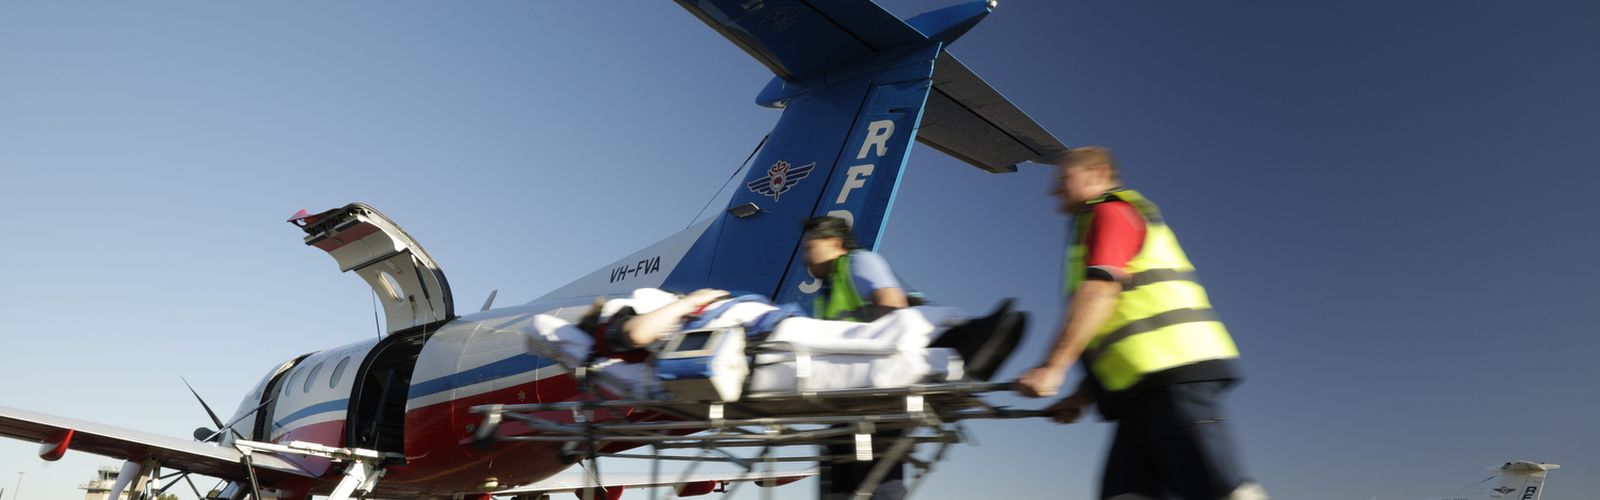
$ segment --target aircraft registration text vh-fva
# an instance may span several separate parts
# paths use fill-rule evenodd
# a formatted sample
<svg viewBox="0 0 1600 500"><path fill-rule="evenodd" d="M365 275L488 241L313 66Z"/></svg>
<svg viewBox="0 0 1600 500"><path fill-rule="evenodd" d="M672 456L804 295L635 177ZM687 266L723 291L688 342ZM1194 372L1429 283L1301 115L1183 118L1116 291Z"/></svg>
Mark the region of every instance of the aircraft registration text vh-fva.
<svg viewBox="0 0 1600 500"><path fill-rule="evenodd" d="M626 266L621 266L612 268L610 282L616 282L633 277L637 277L642 274L647 275L659 271L661 260L660 256L655 256L649 258L640 260L634 264Z"/></svg>
<svg viewBox="0 0 1600 500"><path fill-rule="evenodd" d="M474 448L471 438L483 418L467 410L478 405L568 401L586 397L570 369L547 357L529 354L526 342L537 314L575 320L596 297L621 295L644 286L680 291L709 287L761 294L776 302L808 304L819 283L806 270L799 252L803 219L828 214L848 219L863 247L877 247L911 148L917 141L985 171L1004 174L1023 162L1049 162L1067 148L944 49L994 11L994 2L962 3L902 20L867 0L677 0L684 9L771 70L775 77L757 93L756 103L782 112L723 212L524 304L461 313L439 263L397 224L371 206L357 203L317 213L301 212L289 220L304 233L304 243L329 254L341 270L362 278L381 299L386 335L310 352L267 368L231 415L187 440L0 406L0 436L41 443L40 457L52 461L73 450L126 460L115 491L136 490L163 469L227 479L226 497L306 498L310 495L447 498L487 496L515 485L519 495L575 489L541 482L571 466L555 442L521 441ZM728 477L702 474L686 481L703 486L728 481ZM775 474L759 478L775 484L800 478L804 474ZM537 430L507 425L499 432L537 435ZM667 415L636 411L627 418L670 419ZM632 483L608 484L607 497ZM679 492L709 492L712 488L694 487ZM608 450L639 445L619 442Z"/></svg>

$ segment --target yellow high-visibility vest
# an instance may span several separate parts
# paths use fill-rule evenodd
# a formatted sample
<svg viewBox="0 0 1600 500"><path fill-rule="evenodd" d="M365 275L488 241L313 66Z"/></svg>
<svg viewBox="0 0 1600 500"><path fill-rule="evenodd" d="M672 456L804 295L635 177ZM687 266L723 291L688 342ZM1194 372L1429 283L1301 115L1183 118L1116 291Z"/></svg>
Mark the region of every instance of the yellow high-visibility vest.
<svg viewBox="0 0 1600 500"><path fill-rule="evenodd" d="M1118 189L1088 202L1088 206L1114 200L1124 201L1135 207L1146 223L1145 239L1140 251L1125 267L1131 281L1124 284L1113 314L1091 339L1083 355L1083 359L1104 390L1119 391L1133 387L1152 374L1210 360L1237 358L1239 353L1227 330L1214 314L1204 289L1196 278L1193 267L1170 228L1165 225L1156 206L1133 190ZM1074 217L1074 241L1068 251L1063 280L1063 294L1074 293L1084 280L1088 230L1092 223L1092 213L1086 212Z"/></svg>

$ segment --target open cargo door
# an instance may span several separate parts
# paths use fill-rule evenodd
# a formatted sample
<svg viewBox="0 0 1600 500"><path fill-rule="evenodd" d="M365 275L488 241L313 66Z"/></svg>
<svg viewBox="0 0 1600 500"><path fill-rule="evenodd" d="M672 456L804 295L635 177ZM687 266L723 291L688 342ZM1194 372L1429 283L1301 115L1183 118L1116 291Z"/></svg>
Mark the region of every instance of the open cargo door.
<svg viewBox="0 0 1600 500"><path fill-rule="evenodd" d="M312 215L303 210L288 220L306 232L305 243L325 251L336 260L342 272L354 272L370 286L384 307L387 334L455 318L451 293L445 276L430 255L395 223L372 207L361 203L353 203L346 206Z"/></svg>

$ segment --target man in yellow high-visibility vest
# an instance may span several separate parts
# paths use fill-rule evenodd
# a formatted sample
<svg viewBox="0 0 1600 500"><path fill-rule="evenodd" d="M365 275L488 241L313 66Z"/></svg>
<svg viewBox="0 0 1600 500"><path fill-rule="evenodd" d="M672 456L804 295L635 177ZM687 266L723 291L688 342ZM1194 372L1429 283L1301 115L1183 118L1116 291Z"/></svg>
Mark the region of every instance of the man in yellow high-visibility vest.
<svg viewBox="0 0 1600 500"><path fill-rule="evenodd" d="M1122 187L1115 161L1108 148L1086 147L1072 149L1059 164L1052 194L1061 200L1060 211L1073 216L1072 242L1066 254L1062 294L1070 297L1060 331L1044 362L1021 376L1018 391L1033 398L1056 394L1069 368L1081 360L1088 375L1072 394L1049 407L1056 420L1066 424L1078 419L1084 407L1095 403L1105 419L1119 422L1108 454L1101 486L1101 499L1128 500L1179 497L1187 500L1266 499L1264 489L1247 477L1226 424L1220 396L1237 378L1238 348L1217 318L1191 264L1155 205L1137 192Z"/></svg>

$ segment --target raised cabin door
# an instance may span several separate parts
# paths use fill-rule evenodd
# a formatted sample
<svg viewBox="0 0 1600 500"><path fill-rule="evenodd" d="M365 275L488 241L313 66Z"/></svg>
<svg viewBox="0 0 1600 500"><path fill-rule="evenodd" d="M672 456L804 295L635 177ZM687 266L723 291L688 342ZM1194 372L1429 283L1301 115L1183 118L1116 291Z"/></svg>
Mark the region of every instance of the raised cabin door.
<svg viewBox="0 0 1600 500"><path fill-rule="evenodd" d="M411 328L443 322L454 318L453 299L445 276L431 256L396 224L374 208L361 203L353 203L344 207L312 215L302 211L288 220L306 232L305 243L325 251L336 260L342 272L354 272L370 286L383 305L387 334Z"/></svg>

